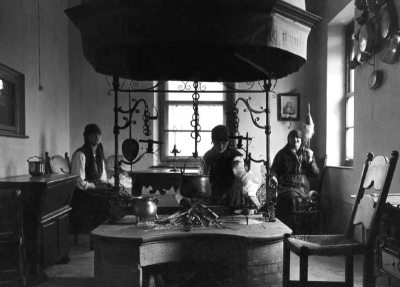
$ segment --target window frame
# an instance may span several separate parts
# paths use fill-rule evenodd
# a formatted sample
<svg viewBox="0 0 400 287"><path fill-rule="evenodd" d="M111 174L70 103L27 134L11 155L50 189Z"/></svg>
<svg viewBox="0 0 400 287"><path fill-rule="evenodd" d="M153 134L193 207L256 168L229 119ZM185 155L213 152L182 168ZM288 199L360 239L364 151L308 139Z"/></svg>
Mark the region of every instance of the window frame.
<svg viewBox="0 0 400 287"><path fill-rule="evenodd" d="M355 70L349 68L349 63L355 58L355 54L357 50L357 45L354 36L355 29L354 18L350 23L345 26L345 54L346 58L345 73L345 127L345 153L344 151L345 159L345 166L353 166L354 152L354 105L355 101L354 94L354 76ZM348 131L352 129L353 131L353 136L352 140L353 144L353 158L348 157L348 143L350 139L348 137ZM353 107L352 116L353 120L352 124L349 124L349 104L348 104L351 99L353 99Z"/></svg>
<svg viewBox="0 0 400 287"><path fill-rule="evenodd" d="M168 92L168 81L158 87L162 91L157 93L159 112L159 117L161 121L158 128L159 130L159 135L163 140L164 143L160 149L159 153L161 164L170 164L175 161L175 157L167 155L174 147L168 147L169 139L169 135L173 135L173 130L167 130L168 124L168 107L174 105L193 105L193 101L171 101L167 100ZM229 127L233 122L231 117L234 101L234 97L233 93L228 91L225 85L223 87L224 100L220 101L199 101L199 105L222 105L224 111L223 119L223 123ZM176 159L178 163L183 163L191 156L177 154ZM201 132L211 132L211 130L202 129ZM190 95L194 92L189 90L186 94ZM201 138L202 141L207 140L203 135ZM193 153L194 151L194 138L193 140ZM231 86L233 86L229 83L223 83ZM200 83L206 85L205 81ZM211 137L210 140L209 138L211 149ZM200 154L198 155L201 157L204 155ZM201 91L199 91L200 96L201 98ZM176 147L179 151L179 146ZM198 116L201 118L201 114ZM187 131L193 131L192 129Z"/></svg>
<svg viewBox="0 0 400 287"><path fill-rule="evenodd" d="M28 138L25 133L25 75L5 65L0 63L0 78L12 84L14 88L13 95L15 98L13 103L14 107L10 107L10 112L14 117L15 125L5 125L0 123L0 136L13 137Z"/></svg>

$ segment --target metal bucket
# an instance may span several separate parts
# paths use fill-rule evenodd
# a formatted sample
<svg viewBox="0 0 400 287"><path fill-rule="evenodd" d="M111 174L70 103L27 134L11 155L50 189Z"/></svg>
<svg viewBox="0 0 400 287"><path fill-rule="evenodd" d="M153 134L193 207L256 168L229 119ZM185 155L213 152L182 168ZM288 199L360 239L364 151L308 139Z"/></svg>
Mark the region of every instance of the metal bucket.
<svg viewBox="0 0 400 287"><path fill-rule="evenodd" d="M42 158L35 156L28 158L27 163L28 161L28 170L30 175L33 176L40 176L44 174L45 172L45 162ZM33 158L37 158L38 160L31 161L29 160Z"/></svg>
<svg viewBox="0 0 400 287"><path fill-rule="evenodd" d="M204 166L202 170L202 174L185 174L186 163L191 158L189 157L185 162L183 169L181 169L182 181L180 189L180 193L183 197L190 198L203 198L211 196L211 188L209 180L209 176L206 165L203 159L200 158Z"/></svg>

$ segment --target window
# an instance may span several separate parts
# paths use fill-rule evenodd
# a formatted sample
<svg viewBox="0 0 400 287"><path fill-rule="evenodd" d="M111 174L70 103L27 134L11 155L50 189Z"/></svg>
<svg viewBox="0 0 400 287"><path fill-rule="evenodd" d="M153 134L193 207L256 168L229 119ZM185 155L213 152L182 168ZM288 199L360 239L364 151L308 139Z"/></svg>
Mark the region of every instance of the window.
<svg viewBox="0 0 400 287"><path fill-rule="evenodd" d="M25 137L25 98L24 79L24 75L4 65L0 64L0 135L4 136Z"/></svg>
<svg viewBox="0 0 400 287"><path fill-rule="evenodd" d="M352 22L346 26L345 38L346 56L346 62L347 62L345 74L346 76L346 96L345 100L346 104L346 110L345 114L346 116L345 153L345 164L351 167L353 163L354 149L354 69L350 69L348 63L354 59L355 54L357 50L357 43L354 38L354 21L350 21Z"/></svg>
<svg viewBox="0 0 400 287"><path fill-rule="evenodd" d="M160 94L160 115L163 120L160 126L160 137L164 139L161 161L170 161L174 159L173 149L175 144L178 151L181 151L177 155L178 160L185 160L195 152L195 139L190 136L194 133L194 128L191 124L194 119L193 100L192 96L194 91L193 82L170 81L166 84L165 88L171 92ZM227 98L234 98L227 96L224 92L224 87L221 83L211 82L199 82L200 87L198 89L200 97L198 104L198 108L200 131L200 142L197 143L197 151L199 156L203 156L205 152L211 148L211 130L215 125L227 123L226 112L229 108ZM178 92L183 90L187 92Z"/></svg>

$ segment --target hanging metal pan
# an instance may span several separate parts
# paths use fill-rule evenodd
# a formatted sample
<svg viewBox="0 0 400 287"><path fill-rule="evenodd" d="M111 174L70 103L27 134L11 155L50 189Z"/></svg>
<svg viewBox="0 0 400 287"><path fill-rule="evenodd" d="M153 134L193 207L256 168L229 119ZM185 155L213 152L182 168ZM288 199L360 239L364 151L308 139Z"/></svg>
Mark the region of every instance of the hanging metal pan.
<svg viewBox="0 0 400 287"><path fill-rule="evenodd" d="M367 21L361 28L359 38L359 47L360 51L366 53L370 54L372 52L374 45L375 36L374 25L370 22L372 21Z"/></svg>
<svg viewBox="0 0 400 287"><path fill-rule="evenodd" d="M370 57L371 56L367 53L363 52L360 50L358 50L358 52L356 56L356 59L359 65L363 65Z"/></svg>
<svg viewBox="0 0 400 287"><path fill-rule="evenodd" d="M389 41L388 40L385 47L379 54L379 59L383 62L387 64L394 64L397 60L399 52L400 46L400 35L396 33L397 34L392 35L392 36Z"/></svg>
<svg viewBox="0 0 400 287"><path fill-rule="evenodd" d="M124 140L122 144L122 153L126 160L130 162L134 161L137 157L139 153L139 148L140 146L138 141L132 138L130 138L125 140Z"/></svg>
<svg viewBox="0 0 400 287"><path fill-rule="evenodd" d="M380 86L382 76L382 72L378 70L376 70L372 72L368 80L368 85L369 89L375 89Z"/></svg>

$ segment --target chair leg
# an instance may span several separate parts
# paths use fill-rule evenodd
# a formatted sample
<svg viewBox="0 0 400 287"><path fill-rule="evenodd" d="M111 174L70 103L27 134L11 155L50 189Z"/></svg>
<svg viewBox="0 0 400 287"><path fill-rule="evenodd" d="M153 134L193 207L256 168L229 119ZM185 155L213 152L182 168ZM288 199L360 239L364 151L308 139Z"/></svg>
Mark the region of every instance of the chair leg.
<svg viewBox="0 0 400 287"><path fill-rule="evenodd" d="M301 255L300 258L300 274L299 279L300 277L301 286L305 286L305 284L304 283L308 281L308 256L306 255Z"/></svg>
<svg viewBox="0 0 400 287"><path fill-rule="evenodd" d="M354 259L352 255L347 255L349 256L345 256L345 280L346 286L351 287L353 287L354 283Z"/></svg>
<svg viewBox="0 0 400 287"><path fill-rule="evenodd" d="M375 287L376 285L376 277L374 271L374 252L372 251L365 254L364 253L363 272L363 286L366 287Z"/></svg>
<svg viewBox="0 0 400 287"><path fill-rule="evenodd" d="M290 249L286 247L286 245L284 241L283 256L283 287L289 287L290 281Z"/></svg>

